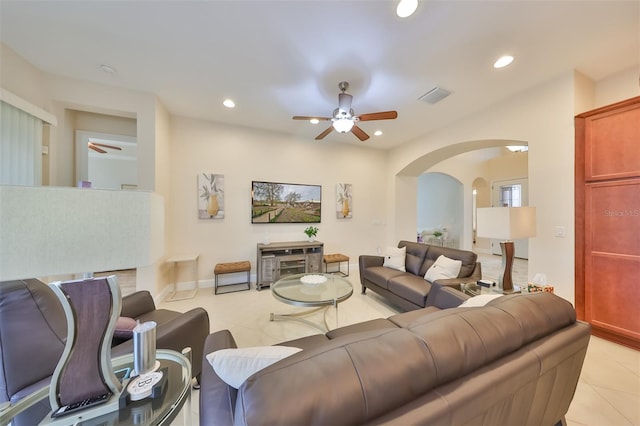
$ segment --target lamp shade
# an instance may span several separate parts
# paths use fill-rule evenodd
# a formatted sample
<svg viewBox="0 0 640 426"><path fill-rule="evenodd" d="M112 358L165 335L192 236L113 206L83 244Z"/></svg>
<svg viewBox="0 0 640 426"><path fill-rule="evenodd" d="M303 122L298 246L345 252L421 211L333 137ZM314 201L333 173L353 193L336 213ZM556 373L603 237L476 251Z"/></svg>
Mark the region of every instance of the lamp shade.
<svg viewBox="0 0 640 426"><path fill-rule="evenodd" d="M0 186L0 281L57 275L125 269L146 266L154 263L163 255L164 239L164 207L162 197L151 192L141 191L123 191L54 187Z"/></svg>
<svg viewBox="0 0 640 426"><path fill-rule="evenodd" d="M489 208L477 208L477 237L498 239L503 240L513 240L532 237L536 236L536 216L535 207L493 207Z"/></svg>

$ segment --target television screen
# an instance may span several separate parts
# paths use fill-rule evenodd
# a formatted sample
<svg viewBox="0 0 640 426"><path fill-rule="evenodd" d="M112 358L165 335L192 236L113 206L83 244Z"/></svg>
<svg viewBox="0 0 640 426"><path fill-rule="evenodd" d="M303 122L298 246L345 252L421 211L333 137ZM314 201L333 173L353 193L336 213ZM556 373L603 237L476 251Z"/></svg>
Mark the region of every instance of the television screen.
<svg viewBox="0 0 640 426"><path fill-rule="evenodd" d="M294 184L270 182L252 181L252 223L321 223L321 185Z"/></svg>

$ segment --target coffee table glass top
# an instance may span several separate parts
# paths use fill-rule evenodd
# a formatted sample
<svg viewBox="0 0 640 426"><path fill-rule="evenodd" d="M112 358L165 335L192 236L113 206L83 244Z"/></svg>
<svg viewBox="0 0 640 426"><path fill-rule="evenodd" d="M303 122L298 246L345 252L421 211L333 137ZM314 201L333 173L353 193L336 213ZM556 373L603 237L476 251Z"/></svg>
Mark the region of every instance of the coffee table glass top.
<svg viewBox="0 0 640 426"><path fill-rule="evenodd" d="M271 286L272 293L276 299L288 304L292 305L308 307L334 305L345 300L351 296L353 292L353 286L348 280L339 276L331 274L298 274L284 277Z"/></svg>

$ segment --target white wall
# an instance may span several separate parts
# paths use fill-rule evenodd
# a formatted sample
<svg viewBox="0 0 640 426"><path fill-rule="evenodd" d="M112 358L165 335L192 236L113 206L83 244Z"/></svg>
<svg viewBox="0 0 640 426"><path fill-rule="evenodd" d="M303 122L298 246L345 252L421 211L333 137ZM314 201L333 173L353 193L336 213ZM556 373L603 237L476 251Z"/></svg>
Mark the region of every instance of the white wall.
<svg viewBox="0 0 640 426"><path fill-rule="evenodd" d="M463 227L463 213L464 207L463 203L464 189L460 181L448 174L440 173L426 173L418 177L418 185L417 198L418 212L417 231L438 229L442 230L446 228L449 238L459 242Z"/></svg>
<svg viewBox="0 0 640 426"><path fill-rule="evenodd" d="M167 210L174 225L170 237L172 254L196 252L200 254L200 278L211 280L214 265L219 262L249 260L254 274L256 270L256 244L263 241L266 232L271 242L305 240L304 224L251 224L251 180L262 180L289 183L317 184L322 186L322 216L317 239L325 244L325 252L339 252L348 255L355 265L359 254L374 254L384 243L387 205L385 169L386 154L382 151L346 145L294 138L284 135L219 124L181 117L172 117L171 128L171 204ZM220 220L200 220L197 216L197 177L199 173L224 174L225 218ZM336 219L336 183L351 183L353 187L353 219Z"/></svg>
<svg viewBox="0 0 640 426"><path fill-rule="evenodd" d="M443 147L473 141L504 139L527 141L529 145L529 205L537 207L538 236L530 240L529 278L538 272L544 272L556 288L556 293L570 301L574 300L574 140L573 117L578 113L575 99L580 98L582 108L594 108L601 105L587 105L590 98L577 92L594 85L586 84L571 71L482 112L393 150L390 154L388 178L392 184L392 196L395 201L393 216L395 234L391 240L404 238L414 232L410 224L417 223L415 216L410 217L410 212L415 212L415 204L410 195L416 191L416 186L406 185L411 179L406 174L416 173L415 161ZM615 99L606 98L612 102L637 95L637 73L621 73L622 82L610 81L602 82L608 87L621 87ZM564 226L567 232L565 238L553 237L554 226ZM471 217L470 210L465 207L465 216Z"/></svg>
<svg viewBox="0 0 640 426"><path fill-rule="evenodd" d="M636 96L640 96L640 67L633 67L599 81L595 88L595 99L593 107L605 106L617 102ZM576 114L584 112L586 110L578 110Z"/></svg>

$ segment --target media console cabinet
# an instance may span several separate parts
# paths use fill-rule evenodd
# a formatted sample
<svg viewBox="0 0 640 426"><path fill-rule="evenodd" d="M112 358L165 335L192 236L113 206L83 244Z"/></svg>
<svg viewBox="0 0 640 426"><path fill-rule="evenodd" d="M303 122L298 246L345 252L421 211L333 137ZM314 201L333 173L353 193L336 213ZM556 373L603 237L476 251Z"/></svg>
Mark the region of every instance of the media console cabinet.
<svg viewBox="0 0 640 426"><path fill-rule="evenodd" d="M258 243L257 248L257 272L256 289L261 291L262 287L267 287L281 278L288 275L307 273L320 273L323 260L323 242L293 241L295 242L279 242L267 244Z"/></svg>

